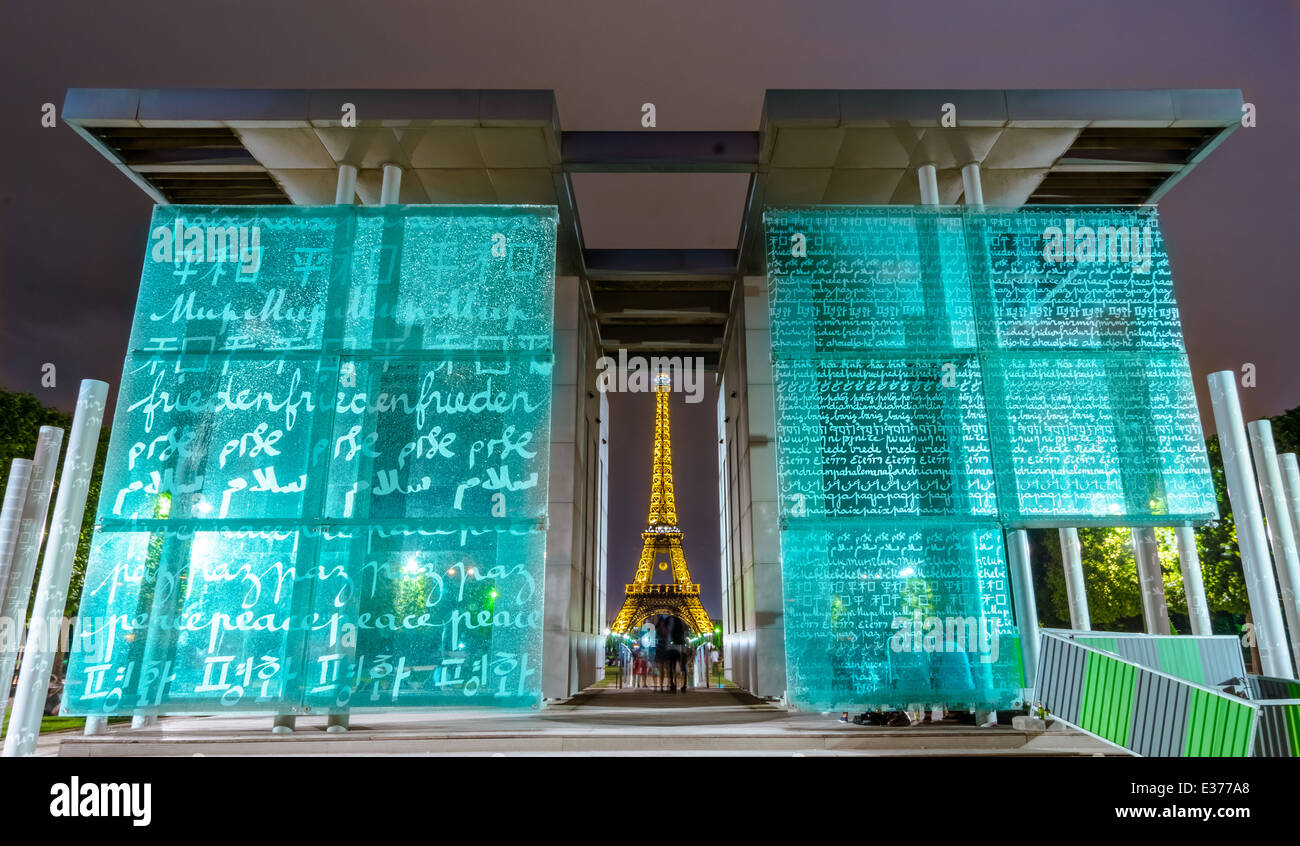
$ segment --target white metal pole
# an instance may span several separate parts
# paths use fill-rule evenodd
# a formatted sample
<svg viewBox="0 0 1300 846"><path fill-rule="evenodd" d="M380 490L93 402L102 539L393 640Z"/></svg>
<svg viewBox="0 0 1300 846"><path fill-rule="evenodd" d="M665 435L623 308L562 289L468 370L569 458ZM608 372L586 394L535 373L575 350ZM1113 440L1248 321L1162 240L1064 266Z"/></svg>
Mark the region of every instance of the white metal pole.
<svg viewBox="0 0 1300 846"><path fill-rule="evenodd" d="M1154 528L1131 528L1132 540L1139 580L1145 626L1148 634L1167 635L1171 634L1162 570L1158 552L1158 542Z"/></svg>
<svg viewBox="0 0 1300 846"><path fill-rule="evenodd" d="M1283 488L1288 504L1288 510L1292 520L1293 532L1300 543L1300 461L1295 453L1284 453L1278 456L1282 473Z"/></svg>
<svg viewBox="0 0 1300 846"><path fill-rule="evenodd" d="M0 596L4 596L4 589L12 570L13 558L21 528L22 512L30 482L32 470L32 461L24 458L14 458L11 465L2 508L0 508ZM12 628L12 621L4 618L0 618L0 638L7 639Z"/></svg>
<svg viewBox="0 0 1300 846"><path fill-rule="evenodd" d="M1038 616L1033 586L1028 533L1026 529L1007 529L1007 554L1013 594L1015 615L1020 637L1022 662L1026 689L1032 689L1036 682L1036 669L1039 646Z"/></svg>
<svg viewBox="0 0 1300 846"><path fill-rule="evenodd" d="M399 200L400 189L402 174L402 169L399 165L386 162L383 166L383 175L381 187L380 205L398 204Z"/></svg>
<svg viewBox="0 0 1300 846"><path fill-rule="evenodd" d="M63 437L63 429L44 425L39 432L21 518L20 527L8 580L0 597L0 616L12 623L12 639L0 645L0 715L7 707L19 650L22 646L26 627L26 618L36 564L45 532L46 518Z"/></svg>
<svg viewBox="0 0 1300 846"><path fill-rule="evenodd" d="M1208 636L1212 634L1210 615L1204 587L1195 534L1195 530L1189 526L1178 526L1175 530L1179 559L1192 634L1198 636Z"/></svg>
<svg viewBox="0 0 1300 846"><path fill-rule="evenodd" d="M982 207L984 203L982 191L982 183L979 163L973 162L963 166L961 171L965 203L969 207Z"/></svg>
<svg viewBox="0 0 1300 846"><path fill-rule="evenodd" d="M32 615L32 625L26 644L3 754L6 758L34 754L61 630L71 573L80 536L87 495L93 469L109 386L99 380L82 380L53 514Z"/></svg>
<svg viewBox="0 0 1300 846"><path fill-rule="evenodd" d="M1289 633L1292 661L1300 669L1300 608L1297 604L1297 591L1300 587L1300 562L1281 471L1277 456L1271 425L1268 420L1257 420L1248 425L1248 429L1273 558L1277 574L1281 604Z"/></svg>
<svg viewBox="0 0 1300 846"><path fill-rule="evenodd" d="M1082 565L1081 544L1077 528L1069 527L1058 529L1064 571L1071 625L1072 630L1087 631L1091 630L1084 574Z"/></svg>
<svg viewBox="0 0 1300 846"><path fill-rule="evenodd" d="M921 201L921 205L938 205L939 201L936 166L931 163L921 165L918 169L918 175Z"/></svg>
<svg viewBox="0 0 1300 846"><path fill-rule="evenodd" d="M350 164L339 164L336 190L335 205L353 205L355 195L358 171L357 166Z"/></svg>
<svg viewBox="0 0 1300 846"><path fill-rule="evenodd" d="M1233 512L1241 561L1252 613L1255 642L1259 652L1264 675L1287 679L1297 678L1286 646L1281 609L1270 563L1268 546L1237 391L1235 370L1212 372L1208 378L1214 417L1223 461L1229 497Z"/></svg>
<svg viewBox="0 0 1300 846"><path fill-rule="evenodd" d="M0 598L5 597L7 584L13 572L14 559L21 528L23 509L30 486L33 464L30 459L16 458L11 463L3 504L0 510ZM25 606L22 614L11 617L7 615L0 616L0 665L8 665L8 672L0 676L0 717L4 714L13 677L11 664L2 657L12 652L16 653L24 624Z"/></svg>

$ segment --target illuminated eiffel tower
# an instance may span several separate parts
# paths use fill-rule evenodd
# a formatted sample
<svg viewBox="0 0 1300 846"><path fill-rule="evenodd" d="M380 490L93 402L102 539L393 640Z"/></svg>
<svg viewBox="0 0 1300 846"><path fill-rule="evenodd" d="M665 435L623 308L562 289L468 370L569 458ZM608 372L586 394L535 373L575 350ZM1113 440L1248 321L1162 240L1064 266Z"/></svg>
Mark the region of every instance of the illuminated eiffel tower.
<svg viewBox="0 0 1300 846"><path fill-rule="evenodd" d="M611 631L623 635L651 615L666 614L678 617L696 634L712 632L712 621L699 599L699 586L692 582L682 547L683 534L677 524L673 483L669 419L670 376L661 372L655 379L655 438L653 452L653 470L648 527L642 534L644 545L633 583L626 585L626 598ZM651 583L655 568L672 571L673 583Z"/></svg>

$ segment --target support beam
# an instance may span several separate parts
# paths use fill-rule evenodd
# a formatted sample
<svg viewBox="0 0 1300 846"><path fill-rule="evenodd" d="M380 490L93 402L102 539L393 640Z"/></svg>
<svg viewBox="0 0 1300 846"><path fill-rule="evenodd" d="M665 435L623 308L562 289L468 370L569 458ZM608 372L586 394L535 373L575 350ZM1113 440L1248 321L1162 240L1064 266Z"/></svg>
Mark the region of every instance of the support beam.
<svg viewBox="0 0 1300 846"><path fill-rule="evenodd" d="M1300 562L1281 471L1275 446L1271 425L1268 420L1256 420L1247 426L1265 515L1268 534L1278 581L1280 599L1289 634L1292 662L1300 670L1300 607L1297 603L1297 593L1300 589Z"/></svg>
<svg viewBox="0 0 1300 846"><path fill-rule="evenodd" d="M760 136L758 132L735 131L669 131L639 130L635 131L567 131L562 133L562 155L565 169L570 172L627 172L660 173L757 172L760 156Z"/></svg>
<svg viewBox="0 0 1300 846"><path fill-rule="evenodd" d="M666 282L688 283L721 282L730 286L736 278L739 258L735 249L585 249L583 255L584 274L591 282L625 282L646 280L660 287Z"/></svg>
<svg viewBox="0 0 1300 846"><path fill-rule="evenodd" d="M402 169L399 165L386 162L383 166L383 176L381 186L381 193L379 205L393 205L399 202L400 189L402 176Z"/></svg>
<svg viewBox="0 0 1300 846"><path fill-rule="evenodd" d="M918 169L921 205L939 205L939 196L937 182L937 170L935 164L923 164Z"/></svg>
<svg viewBox="0 0 1300 846"><path fill-rule="evenodd" d="M32 627L26 644L9 726L5 740L4 757L28 756L34 754L60 637L72 568L80 536L89 486L108 393L108 384L98 380L82 380L63 468L31 618Z"/></svg>
<svg viewBox="0 0 1300 846"><path fill-rule="evenodd" d="M1175 528L1179 559L1192 634L1198 636L1207 636L1212 634L1211 618L1205 593L1196 540L1195 531L1191 526L1180 526Z"/></svg>
<svg viewBox="0 0 1300 846"><path fill-rule="evenodd" d="M983 207L984 203L982 191L982 184L979 163L973 162L963 166L961 171L965 201L967 207Z"/></svg>
<svg viewBox="0 0 1300 846"><path fill-rule="evenodd" d="M1158 542L1154 527L1131 528L1132 541L1139 579L1145 627L1148 634L1159 635L1168 635L1172 633L1169 618L1161 564L1159 557Z"/></svg>
<svg viewBox="0 0 1300 846"><path fill-rule="evenodd" d="M1064 571L1071 625L1072 630L1090 631L1091 627L1081 553L1081 544L1077 528L1070 527L1058 529Z"/></svg>
<svg viewBox="0 0 1300 846"><path fill-rule="evenodd" d="M354 204L358 171L356 166L349 164L340 164L338 170L338 177L334 205L349 205Z"/></svg>
<svg viewBox="0 0 1300 846"><path fill-rule="evenodd" d="M1225 471L1225 477L1235 522L1239 549L1252 615L1255 642L1259 651L1263 675L1295 680L1296 676L1286 644L1280 604L1273 576L1258 494L1249 454L1248 441L1239 403L1235 371L1228 370L1211 373L1208 378L1214 417Z"/></svg>
<svg viewBox="0 0 1300 846"><path fill-rule="evenodd" d="M1026 529L1008 529L1007 534L1007 555L1011 581L1016 622L1020 636L1022 664L1026 689L1032 689L1035 684L1039 638L1038 617L1033 586L1028 533Z"/></svg>

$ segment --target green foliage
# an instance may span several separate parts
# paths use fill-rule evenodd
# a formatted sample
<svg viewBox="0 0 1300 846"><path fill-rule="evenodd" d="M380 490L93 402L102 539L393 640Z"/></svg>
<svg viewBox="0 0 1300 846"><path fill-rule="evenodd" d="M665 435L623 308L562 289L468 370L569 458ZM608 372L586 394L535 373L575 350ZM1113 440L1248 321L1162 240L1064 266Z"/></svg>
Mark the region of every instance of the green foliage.
<svg viewBox="0 0 1300 846"><path fill-rule="evenodd" d="M1288 410L1270 419L1272 423L1275 443L1278 453L1293 452L1300 452L1300 406Z"/></svg>
<svg viewBox="0 0 1300 846"><path fill-rule="evenodd" d="M55 426L66 430L70 427L71 416L61 411L43 406L33 394L12 392L0 388L0 498L7 486L10 465L14 458L31 458L35 447L37 435L42 426Z"/></svg>
<svg viewBox="0 0 1300 846"><path fill-rule="evenodd" d="M1141 630L1142 609L1140 587L1130 529L1090 529L1079 529L1090 618L1094 628L1114 631ZM1055 619L1048 625L1069 627L1068 597L1062 568L1058 532L1044 532L1042 543L1054 565L1044 567L1047 602ZM1186 613L1186 602L1173 529L1157 529L1158 550L1167 600L1171 613Z"/></svg>

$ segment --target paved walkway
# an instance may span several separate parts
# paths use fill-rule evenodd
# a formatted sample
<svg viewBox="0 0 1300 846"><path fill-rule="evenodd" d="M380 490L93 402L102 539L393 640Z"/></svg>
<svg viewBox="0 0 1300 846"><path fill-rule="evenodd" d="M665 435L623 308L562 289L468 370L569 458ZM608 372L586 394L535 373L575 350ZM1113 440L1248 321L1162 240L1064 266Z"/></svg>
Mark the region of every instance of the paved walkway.
<svg viewBox="0 0 1300 846"><path fill-rule="evenodd" d="M1005 727L985 729L945 723L894 729L840 723L835 715L794 712L757 699L738 689L693 689L682 695L643 689L593 687L569 699L540 709L353 713L349 733L326 734L323 715L300 718L295 734L272 735L269 715L163 718L154 729L135 731L125 724L111 727L108 734L92 737L67 734L41 737L41 753L78 756L229 755L608 755L631 756L698 755L1073 755L1116 754L1113 748L1072 731L1027 732Z"/></svg>

